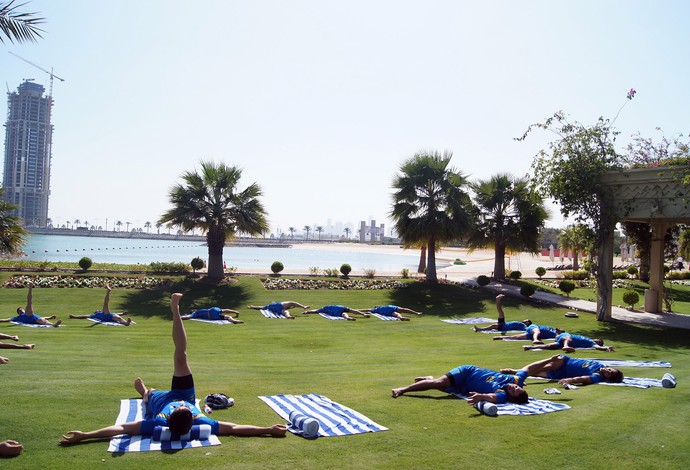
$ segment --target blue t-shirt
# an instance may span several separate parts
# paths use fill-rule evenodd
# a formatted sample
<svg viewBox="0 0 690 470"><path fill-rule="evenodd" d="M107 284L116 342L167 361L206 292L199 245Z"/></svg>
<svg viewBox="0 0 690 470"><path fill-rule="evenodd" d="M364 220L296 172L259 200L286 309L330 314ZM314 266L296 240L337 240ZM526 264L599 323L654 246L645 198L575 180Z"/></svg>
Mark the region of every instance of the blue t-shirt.
<svg viewBox="0 0 690 470"><path fill-rule="evenodd" d="M146 407L146 413L142 422L140 433L143 435L152 435L156 426L168 426L168 419L173 410L183 403L189 407L193 416L193 425L197 425L206 424L211 425L212 433L218 435L219 427L218 421L212 419L202 414L198 407L195 404L195 388L188 389L179 389L167 391L155 390L150 393Z"/></svg>
<svg viewBox="0 0 690 470"><path fill-rule="evenodd" d="M560 368L547 373L548 378L555 380L559 380L565 378L569 378L585 376L589 376L594 384L598 383L605 379L603 377L599 372L599 370L604 367L604 364L590 359L577 359L563 355L564 361Z"/></svg>
<svg viewBox="0 0 690 470"><path fill-rule="evenodd" d="M339 305L327 305L318 310L319 313L324 313L330 316L339 317L344 313L349 310L347 307Z"/></svg>
<svg viewBox="0 0 690 470"><path fill-rule="evenodd" d="M562 333L556 338L556 342L557 342L562 346L567 338L572 338L571 346L575 348L592 348L595 344L593 340L583 335L566 333Z"/></svg>
<svg viewBox="0 0 690 470"><path fill-rule="evenodd" d="M471 392L482 393L495 393L497 397L496 403L500 404L508 401L508 395L502 390L506 385L515 384L522 387L528 375L527 371L521 370L514 375L508 374L504 374L489 369L481 368L471 365L464 365L452 369L448 374L453 378L453 385L444 391L448 393L456 393L467 395Z"/></svg>
<svg viewBox="0 0 690 470"><path fill-rule="evenodd" d="M548 326L544 326L532 324L533 325L527 326L525 330L529 337L531 337L533 333L532 332L537 328L540 332L540 339L549 339L556 338L556 332L555 328Z"/></svg>
<svg viewBox="0 0 690 470"><path fill-rule="evenodd" d="M31 315L27 315L24 313L17 315L10 320L13 322L29 324L36 324L38 319L43 318L40 316L35 314Z"/></svg>
<svg viewBox="0 0 690 470"><path fill-rule="evenodd" d="M394 305L386 305L384 306L378 306L370 310L371 313L374 313L386 316L393 316L393 315L398 309L398 307Z"/></svg>
<svg viewBox="0 0 690 470"><path fill-rule="evenodd" d="M504 322L502 326L502 330L504 333L508 331L526 331L527 327L523 322L515 321L512 321L508 322Z"/></svg>
<svg viewBox="0 0 690 470"><path fill-rule="evenodd" d="M209 309L201 309L197 310L192 313L192 318L196 319L215 320L221 320L222 311L219 307L214 307Z"/></svg>
<svg viewBox="0 0 690 470"><path fill-rule="evenodd" d="M282 314L284 310L282 302L273 302L263 308L273 313L278 314Z"/></svg>
<svg viewBox="0 0 690 470"><path fill-rule="evenodd" d="M95 319L102 322L114 322L112 313L107 314L101 311L97 311L90 315L90 318Z"/></svg>

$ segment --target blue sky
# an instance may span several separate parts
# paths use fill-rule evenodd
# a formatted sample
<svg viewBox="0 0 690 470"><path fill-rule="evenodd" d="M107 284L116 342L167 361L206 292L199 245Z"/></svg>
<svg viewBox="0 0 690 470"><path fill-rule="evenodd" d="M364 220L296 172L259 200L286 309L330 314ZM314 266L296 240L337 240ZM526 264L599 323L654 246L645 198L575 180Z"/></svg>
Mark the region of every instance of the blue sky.
<svg viewBox="0 0 690 470"><path fill-rule="evenodd" d="M690 3L683 1L573 1L355 0L234 1L122 0L106 2L83 0L33 0L25 8L46 17L44 38L30 44L0 46L0 77L13 92L25 77L49 87L46 74L6 52L11 51L66 79L54 82L54 136L50 217L58 224L77 219L101 226L119 220L138 226L155 221L169 207L168 191L184 171L195 169L201 159L221 161L244 168L242 185L259 182L273 230L341 222L356 224L371 217L384 223L391 206L391 182L400 164L419 150L453 151L453 166L475 181L504 171L520 177L529 173L533 157L554 135L536 133L524 142L513 141L529 126L561 109L582 123L592 123L600 116L614 118L631 86L639 92L616 120L621 150L633 133L658 137L657 126L668 135L687 133L690 89L687 85ZM549 226L565 224L555 206ZM6 116L6 100L1 100L0 112Z"/></svg>

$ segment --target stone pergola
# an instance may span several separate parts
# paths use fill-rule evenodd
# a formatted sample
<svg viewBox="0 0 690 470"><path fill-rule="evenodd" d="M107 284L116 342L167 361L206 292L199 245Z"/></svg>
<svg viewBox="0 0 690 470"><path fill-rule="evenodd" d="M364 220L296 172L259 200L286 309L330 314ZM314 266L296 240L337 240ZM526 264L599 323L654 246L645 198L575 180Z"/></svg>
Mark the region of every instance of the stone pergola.
<svg viewBox="0 0 690 470"><path fill-rule="evenodd" d="M688 173L689 166L675 166L637 169L606 173L601 182L611 189L613 212L618 222L623 221L641 222L650 224L652 228L652 241L650 257L649 281L650 289L645 297L645 311L657 313L662 311L664 270L664 237L669 226L677 223L690 224L690 185L683 185L683 176ZM604 319L611 320L613 265L613 236L604 245L599 248L604 256L601 268L608 286ZM596 310L601 311L600 299Z"/></svg>

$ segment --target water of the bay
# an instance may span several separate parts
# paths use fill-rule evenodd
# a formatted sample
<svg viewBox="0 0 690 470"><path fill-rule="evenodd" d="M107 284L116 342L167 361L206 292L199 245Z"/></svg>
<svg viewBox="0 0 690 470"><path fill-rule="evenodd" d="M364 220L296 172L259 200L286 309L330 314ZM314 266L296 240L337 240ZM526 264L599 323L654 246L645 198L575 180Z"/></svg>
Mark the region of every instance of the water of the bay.
<svg viewBox="0 0 690 470"><path fill-rule="evenodd" d="M147 265L153 262L180 262L189 263L195 256L207 260L208 256L207 246L200 242L178 241L155 239L142 239L44 235L29 235L24 250L27 256L22 259L34 261L57 261L76 262L86 255L96 263L137 264ZM414 250L402 250L398 253L377 252L373 250L348 249L337 243L326 249L320 248L316 249L310 248L308 244L296 244L292 248L227 246L224 250L224 259L228 267L236 267L241 272L245 270L270 272L270 266L275 260L284 263L286 272L293 270L307 270L311 267L326 268L338 268L344 263L350 264L354 271L373 269L380 273L387 272L399 272L402 268L416 269L418 260L418 252Z"/></svg>

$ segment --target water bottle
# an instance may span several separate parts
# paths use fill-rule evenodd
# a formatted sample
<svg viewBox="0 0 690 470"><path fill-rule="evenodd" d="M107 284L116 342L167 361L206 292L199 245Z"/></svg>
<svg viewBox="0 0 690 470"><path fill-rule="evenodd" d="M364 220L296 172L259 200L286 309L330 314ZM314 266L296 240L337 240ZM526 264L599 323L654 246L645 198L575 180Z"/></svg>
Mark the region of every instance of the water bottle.
<svg viewBox="0 0 690 470"><path fill-rule="evenodd" d="M212 414L213 411L211 407L207 404L205 404L203 409L206 414Z"/></svg>
<svg viewBox="0 0 690 470"><path fill-rule="evenodd" d="M481 401L474 404L474 407L481 412L489 416L497 416L497 406L493 403L485 401Z"/></svg>

